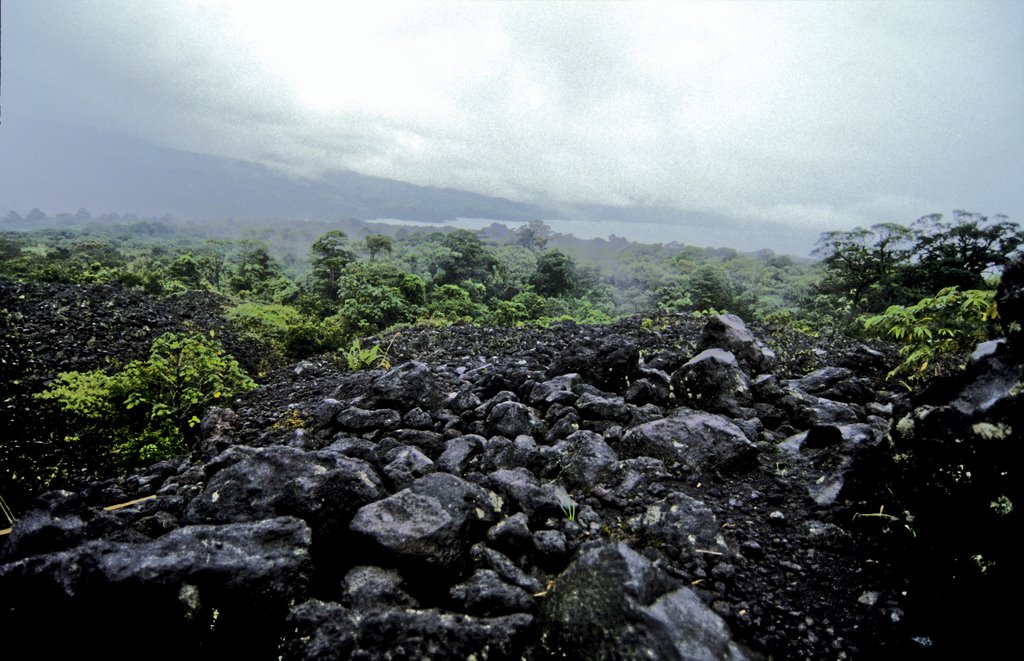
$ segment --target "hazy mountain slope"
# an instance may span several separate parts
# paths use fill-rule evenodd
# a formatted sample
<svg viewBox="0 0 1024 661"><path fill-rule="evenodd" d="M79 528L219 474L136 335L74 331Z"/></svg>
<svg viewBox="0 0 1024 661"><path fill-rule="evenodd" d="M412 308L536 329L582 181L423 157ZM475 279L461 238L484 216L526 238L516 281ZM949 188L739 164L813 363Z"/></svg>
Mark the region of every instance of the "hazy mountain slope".
<svg viewBox="0 0 1024 661"><path fill-rule="evenodd" d="M38 122L7 122L0 129L0 210L12 209L22 213L36 206L49 213L74 211L82 206L94 212L128 211L143 215L170 214L184 218L207 219L235 218L240 219L294 218L335 219L344 217L373 218L388 217L415 220L441 220L459 217L483 217L501 220L529 220L552 216L552 212L533 206L456 190L421 186L344 171L333 172L319 180L292 178L260 164L176 150L124 136Z"/></svg>

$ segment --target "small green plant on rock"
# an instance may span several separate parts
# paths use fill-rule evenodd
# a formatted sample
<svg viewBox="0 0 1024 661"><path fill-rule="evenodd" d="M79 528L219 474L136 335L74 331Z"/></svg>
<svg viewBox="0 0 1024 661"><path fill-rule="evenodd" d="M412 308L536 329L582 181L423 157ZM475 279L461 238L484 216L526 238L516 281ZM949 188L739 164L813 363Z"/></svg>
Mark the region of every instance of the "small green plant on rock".
<svg viewBox="0 0 1024 661"><path fill-rule="evenodd" d="M558 499L560 508L570 522L576 522L577 504L564 488L555 484L556 495Z"/></svg>
<svg viewBox="0 0 1024 661"><path fill-rule="evenodd" d="M382 349L378 343L364 349L358 338L354 340L348 349L342 352L347 368L353 371L372 369L390 369L391 364L388 352L398 334L396 334L387 348Z"/></svg>

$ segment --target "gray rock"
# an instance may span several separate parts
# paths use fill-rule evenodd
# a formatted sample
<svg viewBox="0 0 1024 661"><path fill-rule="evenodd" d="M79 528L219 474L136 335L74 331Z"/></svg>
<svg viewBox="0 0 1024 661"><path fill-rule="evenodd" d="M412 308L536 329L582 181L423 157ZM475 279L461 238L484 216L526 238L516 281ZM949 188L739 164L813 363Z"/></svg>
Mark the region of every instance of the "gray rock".
<svg viewBox="0 0 1024 661"><path fill-rule="evenodd" d="M407 488L389 497L362 507L352 519L351 530L358 534L374 549L382 551L393 558L421 569L441 571L446 574L457 572L465 562L470 539L475 537L497 519L496 497L477 486L446 473L435 473L416 480Z"/></svg>
<svg viewBox="0 0 1024 661"><path fill-rule="evenodd" d="M513 562L509 557L498 551L487 547L482 543L478 543L471 548L471 556L477 567L494 570L503 581L519 587L532 594L538 593L543 589L539 580L527 574Z"/></svg>
<svg viewBox="0 0 1024 661"><path fill-rule="evenodd" d="M388 409L368 410L353 406L345 409L338 413L334 421L337 427L344 430L358 432L373 432L397 429L401 423L401 416L398 411Z"/></svg>
<svg viewBox="0 0 1024 661"><path fill-rule="evenodd" d="M478 569L468 580L451 588L449 595L462 611L472 615L491 616L527 612L533 609L534 604L529 594L521 588L504 582L495 571L488 569Z"/></svg>
<svg viewBox="0 0 1024 661"><path fill-rule="evenodd" d="M672 374L671 380L676 400L689 406L714 413L723 413L735 416L740 414L740 407L749 405L752 399L748 378L741 370L735 356L729 352L715 347L704 351L691 359Z"/></svg>
<svg viewBox="0 0 1024 661"><path fill-rule="evenodd" d="M644 377L636 381L631 383L624 394L625 401L638 405L648 403L655 403L662 404L668 401L668 388L663 396L652 382Z"/></svg>
<svg viewBox="0 0 1024 661"><path fill-rule="evenodd" d="M333 659L518 659L524 656L524 651L533 641L533 617L524 613L487 618L430 610L383 609L359 614L358 618L336 610L321 612L319 617L309 617L297 636L290 639L299 644L290 659L326 658ZM335 630L339 638L337 648L344 653L336 657L332 650L331 639L322 633L321 625L340 621ZM324 650L324 656L314 657L303 644L311 633L319 644L317 649Z"/></svg>
<svg viewBox="0 0 1024 661"><path fill-rule="evenodd" d="M622 335L611 335L597 340L582 338L572 343L552 361L547 370L549 376L577 373L583 380L603 390L618 392L622 391L628 383L639 375L638 369L640 354L636 339Z"/></svg>
<svg viewBox="0 0 1024 661"><path fill-rule="evenodd" d="M87 535L87 526L78 513L56 513L43 509L33 509L20 516L13 524L11 533L0 548L0 557L5 561L9 561L27 556L69 549L85 540Z"/></svg>
<svg viewBox="0 0 1024 661"><path fill-rule="evenodd" d="M702 332L701 348L719 347L733 353L741 365L755 375L769 370L776 360L775 353L754 337L743 321L737 315L728 314L715 316L709 319Z"/></svg>
<svg viewBox="0 0 1024 661"><path fill-rule="evenodd" d="M475 409L480 406L482 402L478 395L474 392L472 386L467 385L450 397L447 403L448 408L457 413L462 414Z"/></svg>
<svg viewBox="0 0 1024 661"><path fill-rule="evenodd" d="M613 396L607 396L584 392L577 400L576 409L585 417L602 420L611 420L621 422L629 421L631 417L631 411L623 397Z"/></svg>
<svg viewBox="0 0 1024 661"><path fill-rule="evenodd" d="M486 486L499 494L505 501L510 503L525 514L531 522L539 523L551 516L564 516L561 512L561 503L558 490L552 485L541 485L538 479L530 472L522 468L504 469L492 472L485 479Z"/></svg>
<svg viewBox="0 0 1024 661"><path fill-rule="evenodd" d="M33 651L44 657L66 657L65 646L81 652L102 654L106 658L126 658L139 654L130 637L110 637L111 604L125 605L117 611L117 625L130 632L160 630L160 655L197 655L204 646L222 645L246 656L274 645L287 604L307 592L314 569L310 554L311 532L304 522L287 516L254 522L214 526L202 525L179 528L158 539L142 543L91 541L64 552L35 556L0 566L0 604L5 614L5 625L33 638ZM54 635L53 622L61 622L61 635Z"/></svg>
<svg viewBox="0 0 1024 661"><path fill-rule="evenodd" d="M330 398L326 398L320 402L314 410L313 417L313 423L316 428L333 428L337 415L346 408L346 405L336 399Z"/></svg>
<svg viewBox="0 0 1024 661"><path fill-rule="evenodd" d="M981 418L998 404L1005 402L1011 402L1020 389L1024 368L1021 364L1014 364L1000 354L992 354L981 358L973 362L971 372L972 378L963 385L957 397L950 405L964 416Z"/></svg>
<svg viewBox="0 0 1024 661"><path fill-rule="evenodd" d="M532 534L529 528L528 519L525 513L519 512L501 521L490 529L487 534L487 540L498 548L508 550L512 552L522 552L532 541Z"/></svg>
<svg viewBox="0 0 1024 661"><path fill-rule="evenodd" d="M803 377L788 381L789 385L802 391L809 394L817 394L837 384L854 376L853 371L848 368L829 366L817 370Z"/></svg>
<svg viewBox="0 0 1024 661"><path fill-rule="evenodd" d="M561 569L568 558L569 547L564 533L556 530L541 530L535 533L533 540L536 556L538 563L550 569L555 568Z"/></svg>
<svg viewBox="0 0 1024 661"><path fill-rule="evenodd" d="M594 546L580 555L557 580L542 606L542 644L550 655L599 660L659 659L664 660L708 661L754 658L734 641L724 621L701 601L691 589L684 587L624 544Z"/></svg>
<svg viewBox="0 0 1024 661"><path fill-rule="evenodd" d="M685 409L677 409L666 418L643 424L628 431L614 447L623 457L650 457L683 464L687 469L697 471L725 471L739 469L750 463L756 455L755 447L739 428L724 416Z"/></svg>
<svg viewBox="0 0 1024 661"><path fill-rule="evenodd" d="M199 454L207 459L212 458L235 443L233 438L238 420L237 414L230 409L219 407L211 407L203 417L200 427L200 439L196 448Z"/></svg>
<svg viewBox="0 0 1024 661"><path fill-rule="evenodd" d="M396 489L404 488L419 478L434 470L434 463L416 447L408 446L401 446L388 453L389 463L381 470Z"/></svg>
<svg viewBox="0 0 1024 661"><path fill-rule="evenodd" d="M533 426L529 410L526 406L519 402L505 401L497 404L490 411L487 418L487 422L493 434L513 438L520 435L531 433Z"/></svg>
<svg viewBox="0 0 1024 661"><path fill-rule="evenodd" d="M534 385L530 392L529 399L530 404L535 406L548 405L555 403L570 404L576 400L577 396L572 390L581 380L580 375L575 373L558 375L554 378Z"/></svg>
<svg viewBox="0 0 1024 661"><path fill-rule="evenodd" d="M189 504L184 519L192 523L227 523L258 520L283 515L290 515L305 519L318 535L326 540L337 539L346 533L351 517L360 506L380 499L385 493L379 477L368 463L327 450L308 452L281 446L270 446L258 449L233 448L217 458L205 490Z"/></svg>
<svg viewBox="0 0 1024 661"><path fill-rule="evenodd" d="M652 490L658 489L663 481L672 479L663 461L647 457L640 457L621 461L610 467L604 481L609 487L599 487L602 498L610 501L621 507L633 503L640 497L645 495Z"/></svg>
<svg viewBox="0 0 1024 661"><path fill-rule="evenodd" d="M444 451L437 460L438 469L452 474L462 476L471 458L482 450L487 440L477 435L464 435L447 441Z"/></svg>
<svg viewBox="0 0 1024 661"><path fill-rule="evenodd" d="M286 634L280 646L282 659L290 661L305 661L313 659L320 661L346 661L351 658L358 630L358 616L338 603L320 601L313 598L296 606L289 612L286 624Z"/></svg>
<svg viewBox="0 0 1024 661"><path fill-rule="evenodd" d="M350 570L345 576L342 582L345 604L355 609L362 610L385 607L418 607L417 602L404 589L404 580L398 571L374 566L358 566Z"/></svg>
<svg viewBox="0 0 1024 661"><path fill-rule="evenodd" d="M691 552L698 549L720 553L728 553L728 548L722 534L722 531L712 510L702 502L681 493L673 493L663 499L649 505L643 513L632 518L629 522L631 529L670 548Z"/></svg>
<svg viewBox="0 0 1024 661"><path fill-rule="evenodd" d="M433 420L429 414L420 407L416 407L406 412L402 417L402 425L410 429L425 430L429 430L433 428Z"/></svg>
<svg viewBox="0 0 1024 661"><path fill-rule="evenodd" d="M451 572L459 568L464 558L462 550L460 523L451 516L436 498L416 494L406 489L386 498L362 507L352 519L351 528L354 532L361 535L375 548L394 558L413 564L421 569Z"/></svg>
<svg viewBox="0 0 1024 661"><path fill-rule="evenodd" d="M588 489L598 483L598 477L608 468L618 462L618 455L605 441L603 437L591 431L578 431L556 445L552 463L547 469L547 473L554 473L559 481L572 489Z"/></svg>
<svg viewBox="0 0 1024 661"><path fill-rule="evenodd" d="M433 410L442 400L442 394L431 371L428 366L419 362L411 361L398 365L375 380L366 396L367 402L377 407L392 407L407 411L415 407Z"/></svg>

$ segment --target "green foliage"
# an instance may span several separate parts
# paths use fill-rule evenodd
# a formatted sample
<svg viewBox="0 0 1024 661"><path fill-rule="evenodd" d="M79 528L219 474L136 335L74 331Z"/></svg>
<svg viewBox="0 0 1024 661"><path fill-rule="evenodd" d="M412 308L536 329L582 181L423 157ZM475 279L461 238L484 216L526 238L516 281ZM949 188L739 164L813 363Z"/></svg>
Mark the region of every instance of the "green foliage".
<svg viewBox="0 0 1024 661"><path fill-rule="evenodd" d="M196 435L194 427L207 407L253 388L255 384L215 339L211 335L166 333L152 343L148 359L132 361L119 372L109 376L101 371L63 373L44 391L36 395L38 399L52 402L67 421L67 440L113 441L108 450L127 466L147 463L183 452Z"/></svg>
<svg viewBox="0 0 1024 661"><path fill-rule="evenodd" d="M816 252L823 259L824 273L814 289L817 295L825 297L823 307L842 308L845 302L853 315L866 312L878 312L890 305L908 305L942 288L954 286L964 290L984 288L986 274L1005 265L1024 243L1024 235L1017 225L1000 216L991 221L983 215L956 210L952 221L945 221L942 215L936 214L919 219L910 228L892 223L879 224L868 229L856 228L849 231L829 232L821 235Z"/></svg>
<svg viewBox="0 0 1024 661"><path fill-rule="evenodd" d="M239 240L236 246L236 252L231 261L231 274L227 282L231 292L261 301L270 302L278 301L292 284L284 275L281 266L269 253L269 246L266 242L253 240Z"/></svg>
<svg viewBox="0 0 1024 661"><path fill-rule="evenodd" d="M331 230L323 235L312 245L310 262L313 268L311 283L314 290L329 304L337 303L339 299L338 280L346 266L353 261L354 256L348 246L348 239L346 234L339 230Z"/></svg>
<svg viewBox="0 0 1024 661"><path fill-rule="evenodd" d="M483 313L482 307L473 302L470 292L460 286L449 284L440 286L432 292L427 308L431 317L438 317L452 322L463 321L471 321Z"/></svg>
<svg viewBox="0 0 1024 661"><path fill-rule="evenodd" d="M1008 222L1005 216L997 216L992 219L977 213L955 210L951 221L938 214L923 217L914 223L913 228L917 235L915 250L917 261L914 267L912 285L920 291L932 292L946 286L957 286L963 289L978 289L984 287L984 275L990 270L1007 264L1013 255L1024 243L1024 232L1014 223Z"/></svg>
<svg viewBox="0 0 1024 661"><path fill-rule="evenodd" d="M747 311L740 298L738 290L733 284L726 269L722 266L717 264L707 264L700 267L688 277L687 292L692 303L692 309L699 310L716 309L720 310L729 309L744 317Z"/></svg>
<svg viewBox="0 0 1024 661"><path fill-rule="evenodd" d="M378 343L366 348L362 347L359 339L354 339L349 349L342 352L345 362L349 370L356 371L370 369L390 369L391 365L388 355L388 349L382 349Z"/></svg>
<svg viewBox="0 0 1024 661"><path fill-rule="evenodd" d="M546 251L537 258L535 271L530 279L530 283L538 294L545 296L571 296L579 292L581 286L580 277L574 260L558 249Z"/></svg>
<svg viewBox="0 0 1024 661"><path fill-rule="evenodd" d="M331 350L339 346L333 327L328 323L322 323L290 306L280 304L247 302L227 310L226 317L246 338L253 340L263 347L261 371L278 367L288 359L298 359L325 350Z"/></svg>
<svg viewBox="0 0 1024 661"><path fill-rule="evenodd" d="M73 416L89 420L101 420L114 417L117 411L113 401L115 394L121 386L120 380L99 370L87 372L61 372L45 391L36 396L42 400L51 400L57 402L63 411Z"/></svg>
<svg viewBox="0 0 1024 661"><path fill-rule="evenodd" d="M364 336L374 334L394 325L414 321L419 311L417 305L405 295L417 298L421 295L420 283L410 278L392 265L378 262L354 262L346 266L338 280L340 304L337 313L348 336Z"/></svg>
<svg viewBox="0 0 1024 661"><path fill-rule="evenodd" d="M385 235L368 235L365 240L366 251L370 254L371 260L375 260L379 254L384 253L390 256L393 251L393 242L391 238Z"/></svg>
<svg viewBox="0 0 1024 661"><path fill-rule="evenodd" d="M486 282L491 276L496 260L492 250L485 245L476 233L466 230L456 230L444 236L441 245L445 250L435 262L434 281L438 284L454 284L464 281Z"/></svg>
<svg viewBox="0 0 1024 661"><path fill-rule="evenodd" d="M869 333L893 340L904 345L899 351L904 361L889 373L889 377L903 376L908 386L930 375L942 375L963 367L966 357L976 344L989 338L992 331L992 322L998 318L994 291L973 290L961 291L954 287L946 287L933 297L926 298L911 306L894 305L889 307L884 314L869 317L863 320L864 329Z"/></svg>
<svg viewBox="0 0 1024 661"><path fill-rule="evenodd" d="M908 228L892 223L874 225L869 229L858 228L848 231L827 232L821 235L815 253L822 256L825 270L817 288L818 293L848 299L856 312L881 309L889 302L906 300L901 291L902 274L912 254L913 233Z"/></svg>

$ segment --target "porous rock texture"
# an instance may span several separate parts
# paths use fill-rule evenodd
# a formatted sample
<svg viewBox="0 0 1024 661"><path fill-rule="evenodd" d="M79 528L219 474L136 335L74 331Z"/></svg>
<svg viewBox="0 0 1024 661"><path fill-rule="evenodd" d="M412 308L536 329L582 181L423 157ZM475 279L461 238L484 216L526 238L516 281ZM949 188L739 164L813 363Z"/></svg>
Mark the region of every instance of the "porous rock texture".
<svg viewBox="0 0 1024 661"><path fill-rule="evenodd" d="M878 497L865 476L884 461L895 396L882 385L883 353L857 343L818 345L810 338L751 331L739 318L670 317L642 327L637 319L602 327L404 329L392 342L390 371L342 372L330 361L304 361L271 375L262 387L203 419L204 441L191 457L154 465L147 472L40 495L0 547L0 614L42 658L71 649L115 658L139 655L132 638L141 632L173 654L299 659L535 659L562 658L633 659L860 658L919 655L954 646L953 635L914 615L918 587L901 560L906 540L862 525ZM997 354L1004 378L994 387L976 370L967 390L926 415L897 397L897 413L911 416L917 439L950 417L980 435L999 435L1019 390L1020 369L1004 353ZM102 507L153 496L117 510Z"/></svg>

